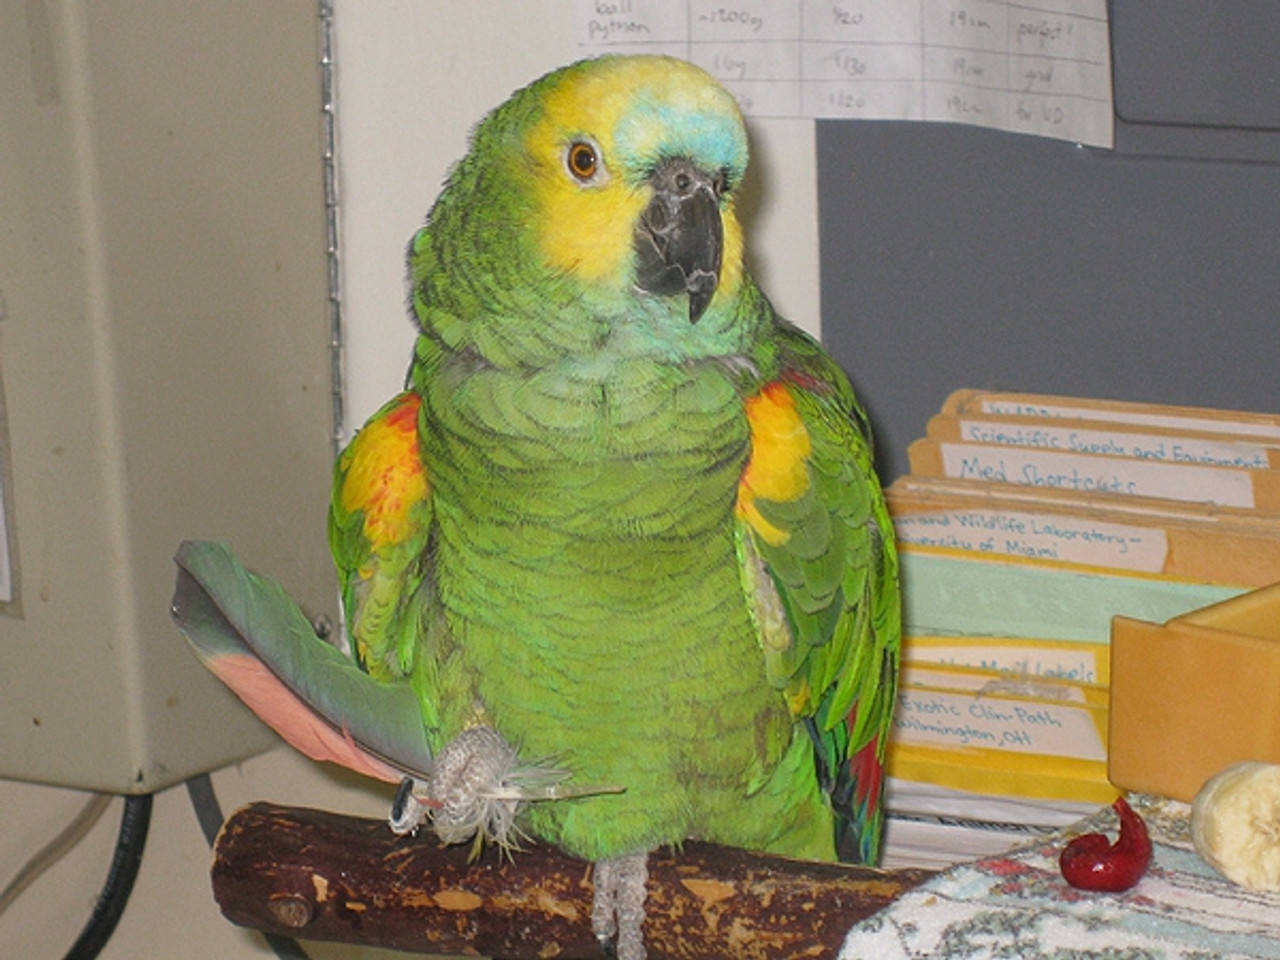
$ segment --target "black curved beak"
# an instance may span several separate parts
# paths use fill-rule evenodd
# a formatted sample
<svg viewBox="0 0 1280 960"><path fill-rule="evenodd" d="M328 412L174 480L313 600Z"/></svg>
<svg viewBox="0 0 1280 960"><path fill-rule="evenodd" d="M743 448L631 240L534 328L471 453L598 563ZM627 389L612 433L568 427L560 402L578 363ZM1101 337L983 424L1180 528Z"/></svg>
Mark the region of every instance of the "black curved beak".
<svg viewBox="0 0 1280 960"><path fill-rule="evenodd" d="M636 282L640 289L652 294L666 296L687 293L689 297L689 320L695 324L710 303L718 283L723 251L723 227L720 213L718 181L685 158L673 158L662 162L649 178L655 194L637 222L633 243L636 254Z"/></svg>

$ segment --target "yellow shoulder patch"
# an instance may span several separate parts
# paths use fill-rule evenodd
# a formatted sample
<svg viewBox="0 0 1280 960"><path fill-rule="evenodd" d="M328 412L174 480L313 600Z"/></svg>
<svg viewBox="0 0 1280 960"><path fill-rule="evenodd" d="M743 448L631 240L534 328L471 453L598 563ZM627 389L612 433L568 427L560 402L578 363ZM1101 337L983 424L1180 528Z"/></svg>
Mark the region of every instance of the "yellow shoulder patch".
<svg viewBox="0 0 1280 960"><path fill-rule="evenodd" d="M757 497L780 502L796 500L806 494L810 484L807 462L812 450L810 435L797 411L790 389L780 381L773 381L747 400L745 405L750 431L751 453L739 483L736 511L768 544L778 546L786 542L790 534L765 519L754 504Z"/></svg>
<svg viewBox="0 0 1280 960"><path fill-rule="evenodd" d="M416 393L405 392L387 405L359 431L342 456L343 473L340 500L343 511L364 513L363 532L373 552L405 539L412 530L410 511L429 495L429 483L418 445L418 415L422 400Z"/></svg>

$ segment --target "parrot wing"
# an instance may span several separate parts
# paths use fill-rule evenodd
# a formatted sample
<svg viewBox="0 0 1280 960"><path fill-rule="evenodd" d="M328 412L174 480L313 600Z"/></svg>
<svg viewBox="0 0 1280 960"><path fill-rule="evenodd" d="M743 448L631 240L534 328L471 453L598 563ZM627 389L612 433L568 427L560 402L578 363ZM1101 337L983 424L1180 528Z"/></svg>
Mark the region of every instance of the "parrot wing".
<svg viewBox="0 0 1280 960"><path fill-rule="evenodd" d="M424 780L433 763L416 695L409 683L383 684L365 673L348 657L316 635L308 619L277 582L249 573L222 543L186 541L174 557L179 569L172 609L174 618L204 664L292 746L314 759L335 762L363 774L398 783L406 773Z"/></svg>
<svg viewBox="0 0 1280 960"><path fill-rule="evenodd" d="M403 392L384 405L355 436L336 462L329 522L329 541L340 581L348 635L360 664L377 680L397 680L411 675L419 637L419 617L432 606L418 595L429 588L427 550L432 528L432 499L425 466L420 455L418 421L421 399L415 392Z"/></svg>
<svg viewBox="0 0 1280 960"><path fill-rule="evenodd" d="M896 695L901 626L897 561L890 520L872 464L872 453L866 421L846 377L815 341L785 323L780 328L782 371L746 401L752 450L738 490L739 550L745 586L760 633L769 680L785 693L793 715L804 722L813 741L820 781L831 799L838 821L837 849L842 859L873 863L877 855L883 815L881 807L883 758Z"/></svg>

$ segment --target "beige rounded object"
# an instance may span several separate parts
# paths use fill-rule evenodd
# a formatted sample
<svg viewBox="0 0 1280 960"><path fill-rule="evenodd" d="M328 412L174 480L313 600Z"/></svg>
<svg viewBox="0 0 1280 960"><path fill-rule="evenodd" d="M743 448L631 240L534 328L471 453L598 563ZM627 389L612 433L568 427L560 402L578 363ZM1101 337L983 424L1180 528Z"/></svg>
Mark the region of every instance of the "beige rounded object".
<svg viewBox="0 0 1280 960"><path fill-rule="evenodd" d="M1251 890L1280 892L1280 765L1250 761L1234 764L1207 781L1194 798L1191 815L1191 835L1196 850L1203 859L1227 878Z"/></svg>

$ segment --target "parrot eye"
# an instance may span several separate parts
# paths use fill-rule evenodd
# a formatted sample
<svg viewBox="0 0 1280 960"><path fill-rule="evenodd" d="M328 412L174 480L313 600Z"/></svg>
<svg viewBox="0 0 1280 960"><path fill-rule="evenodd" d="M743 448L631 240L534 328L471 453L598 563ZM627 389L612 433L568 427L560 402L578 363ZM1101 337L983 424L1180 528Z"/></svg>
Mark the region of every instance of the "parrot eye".
<svg viewBox="0 0 1280 960"><path fill-rule="evenodd" d="M589 183L596 179L597 175L600 171L600 163L596 147L591 143L581 140L576 140L568 146L565 156L565 164L570 174L577 180L583 183Z"/></svg>

